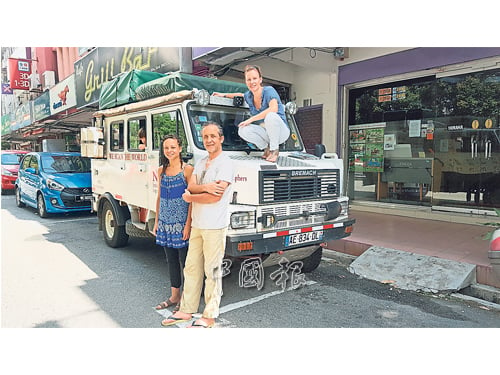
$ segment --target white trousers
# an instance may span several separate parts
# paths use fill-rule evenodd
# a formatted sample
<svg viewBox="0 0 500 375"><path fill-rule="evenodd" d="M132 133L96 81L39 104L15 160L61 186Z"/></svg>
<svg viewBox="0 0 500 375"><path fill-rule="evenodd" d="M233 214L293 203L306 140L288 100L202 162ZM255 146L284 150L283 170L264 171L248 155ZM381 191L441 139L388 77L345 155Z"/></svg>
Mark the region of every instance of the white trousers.
<svg viewBox="0 0 500 375"><path fill-rule="evenodd" d="M285 142L290 135L290 130L278 114L274 112L270 112L266 116L262 125L252 124L238 128L238 132L239 136L246 141L254 144L261 150L268 147L272 150L278 150L280 144Z"/></svg>

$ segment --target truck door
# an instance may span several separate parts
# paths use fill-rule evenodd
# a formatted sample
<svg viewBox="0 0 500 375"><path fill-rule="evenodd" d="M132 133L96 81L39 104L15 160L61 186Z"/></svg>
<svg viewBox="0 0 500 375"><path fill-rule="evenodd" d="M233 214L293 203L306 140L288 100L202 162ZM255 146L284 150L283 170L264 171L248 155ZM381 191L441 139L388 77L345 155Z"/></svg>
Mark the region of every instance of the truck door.
<svg viewBox="0 0 500 375"><path fill-rule="evenodd" d="M142 115L143 116L131 117L126 120L125 133L126 131L125 160L123 167L123 183L126 184L123 195L123 199L129 204L144 208L147 208L149 191L149 183L148 178L152 167L149 164L148 158L152 151L150 143L148 139L148 129L146 116ZM141 140L143 133L145 136L145 144Z"/></svg>

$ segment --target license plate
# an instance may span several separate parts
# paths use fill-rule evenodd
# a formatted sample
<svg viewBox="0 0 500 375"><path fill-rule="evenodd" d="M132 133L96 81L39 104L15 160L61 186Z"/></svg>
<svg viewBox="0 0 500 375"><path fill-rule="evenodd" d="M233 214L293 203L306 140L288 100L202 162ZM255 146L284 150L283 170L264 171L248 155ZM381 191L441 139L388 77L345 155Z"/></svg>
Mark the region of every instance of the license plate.
<svg viewBox="0 0 500 375"><path fill-rule="evenodd" d="M92 195L84 195L82 196L76 196L75 199L77 201L91 201L92 199Z"/></svg>
<svg viewBox="0 0 500 375"><path fill-rule="evenodd" d="M321 230L319 231L314 231L308 232L289 235L285 237L285 245L286 247L310 242L318 241L322 240L323 236L323 231Z"/></svg>

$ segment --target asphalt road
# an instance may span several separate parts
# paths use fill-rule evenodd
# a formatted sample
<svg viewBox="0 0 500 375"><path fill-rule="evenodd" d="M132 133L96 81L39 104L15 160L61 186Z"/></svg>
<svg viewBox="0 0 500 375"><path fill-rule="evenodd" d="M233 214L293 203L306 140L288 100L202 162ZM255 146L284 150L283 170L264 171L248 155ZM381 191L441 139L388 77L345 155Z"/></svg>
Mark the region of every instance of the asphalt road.
<svg viewBox="0 0 500 375"><path fill-rule="evenodd" d="M97 217L93 214L54 215L46 219L40 219L33 208L16 208L14 195L3 195L1 199L2 291L1 325L2 329L2 367L23 362L28 352L31 358L24 366L35 372L46 366L53 373L64 373L78 361L81 353L93 361L82 361L72 373L87 373L94 371L93 362L100 357L99 370L114 373L119 369L141 373L147 368L155 371L162 367L175 368L172 358L185 359L191 369L205 370L204 364L212 358L209 350L193 352L201 341L206 349L225 347L223 358L233 357L250 365L239 368L239 372L253 373L251 365L295 373L320 373L341 368L351 371L353 367L373 373L375 363L380 361L379 372L400 370L401 358L414 358L416 352L426 357L425 366L435 371L444 357L454 356L465 347L469 354L476 346L482 355L495 349L485 341L493 335L490 330L420 330L357 330L352 328L500 328L500 312L474 303L447 297L400 290L384 284L356 277L332 260L324 258L318 269L303 276L297 288L289 289L291 278L284 287L271 277L278 267L264 269L262 289L252 286L240 286L240 265L235 263L223 282L224 293L216 328L210 336L193 336L190 330L178 330L188 324L164 328L159 323L170 311L155 311L154 306L165 298L169 289L168 272L162 249L151 240L131 238L128 246L117 250L107 247L97 227ZM51 335L32 334L35 330L4 330L4 328L158 328L143 330L43 330ZM477 370L478 365L447 361L444 370L456 373ZM288 330L241 330L233 328L292 328ZM234 367L223 366L216 374L230 373ZM120 362L109 361L113 356L121 358ZM415 368L424 370L423 362ZM58 332L71 332L69 337ZM57 352L57 361L50 360ZM146 364L142 358L152 358ZM488 361L482 368L489 369Z"/></svg>
<svg viewBox="0 0 500 375"><path fill-rule="evenodd" d="M2 327L112 327L157 328L168 311L158 312L153 307L167 296L169 289L168 272L162 249L149 239L131 238L128 246L117 250L107 247L97 227L97 217L91 214L54 215L47 219L40 219L33 208L16 208L14 196L8 195L2 198ZM224 290L218 327L251 328L324 328L463 327L500 327L500 312L487 309L476 304L441 296L422 294L401 290L376 282L359 278L351 274L344 267L325 259L316 271L306 274L298 288L289 289L290 283L277 285L277 279L271 279L271 274L279 267L265 268L263 288L240 286L239 272L241 266L235 263L224 280Z"/></svg>

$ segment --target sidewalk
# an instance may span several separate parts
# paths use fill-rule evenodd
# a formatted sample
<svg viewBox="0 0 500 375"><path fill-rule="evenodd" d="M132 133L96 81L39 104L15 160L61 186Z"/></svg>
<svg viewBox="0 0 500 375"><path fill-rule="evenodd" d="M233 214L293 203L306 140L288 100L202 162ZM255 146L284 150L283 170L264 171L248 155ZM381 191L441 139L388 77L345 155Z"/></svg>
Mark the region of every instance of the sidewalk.
<svg viewBox="0 0 500 375"><path fill-rule="evenodd" d="M480 217L472 215L441 213L431 212L430 208L414 208L399 210L393 208L372 206L351 205L350 216L356 219L353 233L345 239L328 242L327 249L356 256L360 255L372 246L376 246L461 262L476 265L476 283L500 288L500 277L492 270L488 255L489 241L482 239L485 234L493 228L481 224L496 221L496 217Z"/></svg>

